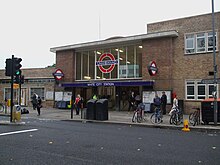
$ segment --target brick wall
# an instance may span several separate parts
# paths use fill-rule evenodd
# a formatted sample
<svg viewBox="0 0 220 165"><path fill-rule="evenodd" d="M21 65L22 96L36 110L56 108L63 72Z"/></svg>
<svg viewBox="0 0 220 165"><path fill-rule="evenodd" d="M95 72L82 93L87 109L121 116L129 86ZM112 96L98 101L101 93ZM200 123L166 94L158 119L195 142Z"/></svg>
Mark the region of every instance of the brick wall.
<svg viewBox="0 0 220 165"><path fill-rule="evenodd" d="M206 14L202 15L185 18L167 21L149 24L147 25L147 29L148 33L157 32L163 31L174 30L178 31L179 36L177 38L173 38L173 48L172 57L168 56L166 57L170 57L170 62L171 70L167 69L167 73L168 77L173 77L170 81L172 84L172 90L176 92L180 100L185 100L185 80L190 79L201 79L214 78L208 75L209 71L213 71L213 53L206 53L190 55L184 55L184 34L189 33L194 33L212 31L212 14ZM218 34L218 50L220 49L220 12L215 14L215 29ZM185 101L185 112L189 111L194 106L200 105L200 102L196 101ZM163 48L163 43L162 45L160 39L148 44L160 45L158 47L163 53L159 54L159 56L164 55L164 52L169 52ZM216 54L216 64L220 64L219 51L217 51ZM155 80L161 78L160 72ZM217 77L220 77L220 72L218 71ZM156 51L155 48L150 51ZM160 82L156 83L157 86ZM169 73L170 70L173 73ZM150 50L149 45L145 47L149 47ZM160 62L157 63L160 64Z"/></svg>
<svg viewBox="0 0 220 165"><path fill-rule="evenodd" d="M71 82L75 80L75 52L72 50L68 50L66 51L62 51L56 52L56 66L57 70L58 68L62 70L64 74L64 77L62 81L67 82Z"/></svg>

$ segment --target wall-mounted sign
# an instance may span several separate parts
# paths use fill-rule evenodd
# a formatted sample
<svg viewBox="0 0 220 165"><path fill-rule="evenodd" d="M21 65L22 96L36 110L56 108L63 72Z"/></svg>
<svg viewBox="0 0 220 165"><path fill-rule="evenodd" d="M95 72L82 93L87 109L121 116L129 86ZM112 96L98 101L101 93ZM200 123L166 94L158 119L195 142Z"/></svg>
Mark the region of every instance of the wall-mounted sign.
<svg viewBox="0 0 220 165"><path fill-rule="evenodd" d="M98 62L97 60L96 62L96 66L98 66L101 72L104 73L110 73L112 70L113 72L113 70L115 66L116 65L118 64L118 60L115 60L114 54L113 56L111 53L105 53L101 55ZM107 66L109 67L104 67Z"/></svg>
<svg viewBox="0 0 220 165"><path fill-rule="evenodd" d="M155 61L151 61L148 65L148 71L151 76L155 76L157 74L158 70L157 66Z"/></svg>
<svg viewBox="0 0 220 165"><path fill-rule="evenodd" d="M61 69L57 69L53 74L53 76L54 76L56 80L61 80L62 78L63 76L64 78L64 75Z"/></svg>

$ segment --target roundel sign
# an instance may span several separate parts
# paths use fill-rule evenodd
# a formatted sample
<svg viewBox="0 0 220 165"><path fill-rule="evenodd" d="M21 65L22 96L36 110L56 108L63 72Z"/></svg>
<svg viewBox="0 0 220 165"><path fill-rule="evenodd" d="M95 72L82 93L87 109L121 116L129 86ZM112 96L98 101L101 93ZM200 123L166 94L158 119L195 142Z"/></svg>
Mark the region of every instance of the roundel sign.
<svg viewBox="0 0 220 165"><path fill-rule="evenodd" d="M116 64L117 66L118 62L119 61L115 60L114 54L113 56L111 53L105 53L101 55L98 61L96 61L96 66L98 66L101 72L104 73L110 73L112 70L113 72L113 70Z"/></svg>
<svg viewBox="0 0 220 165"><path fill-rule="evenodd" d="M151 61L148 65L148 71L151 76L155 76L157 74L158 70L157 66L155 61Z"/></svg>
<svg viewBox="0 0 220 165"><path fill-rule="evenodd" d="M56 80L61 80L64 75L61 69L57 69L53 74L53 76L54 76Z"/></svg>

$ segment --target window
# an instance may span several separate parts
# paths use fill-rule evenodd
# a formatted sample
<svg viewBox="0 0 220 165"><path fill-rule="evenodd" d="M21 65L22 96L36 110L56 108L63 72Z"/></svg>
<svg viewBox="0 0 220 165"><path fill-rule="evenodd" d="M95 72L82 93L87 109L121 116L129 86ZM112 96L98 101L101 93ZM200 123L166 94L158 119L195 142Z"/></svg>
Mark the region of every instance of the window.
<svg viewBox="0 0 220 165"><path fill-rule="evenodd" d="M123 46L115 47L100 49L92 50L88 51L76 52L75 56L76 66L75 72L76 76L76 80L84 80L113 79L141 78L142 74L142 46L136 45L126 45L128 46ZM109 54L113 55L114 60L111 60L111 55L109 58ZM108 56L101 56L104 54L108 54ZM109 68L112 71L108 71ZM100 57L102 57L100 62Z"/></svg>
<svg viewBox="0 0 220 165"><path fill-rule="evenodd" d="M43 88L30 88L30 97L33 96L34 92L35 93L39 96L40 96L42 100L45 100L45 89ZM31 98L30 99L31 101Z"/></svg>
<svg viewBox="0 0 220 165"><path fill-rule="evenodd" d="M202 100L206 98L212 98L213 96L212 97L212 93L214 90L214 84L203 84L202 85L201 80L187 80L186 83L186 99L189 100Z"/></svg>
<svg viewBox="0 0 220 165"><path fill-rule="evenodd" d="M4 99L7 98L7 99L11 99L11 88L5 88L4 95ZM13 100L16 101L18 100L18 90L14 89L13 92Z"/></svg>
<svg viewBox="0 0 220 165"><path fill-rule="evenodd" d="M197 53L212 52L213 50L213 33L211 32L201 32L203 33L187 34L185 36L185 54L192 54ZM215 45L216 45L215 49L217 50L217 33L215 33Z"/></svg>
<svg viewBox="0 0 220 165"><path fill-rule="evenodd" d="M213 51L213 32L209 32L208 35L208 43L207 41L208 47L208 51ZM215 46L216 44L217 46L216 34L215 32ZM215 47L216 50L216 46Z"/></svg>
<svg viewBox="0 0 220 165"><path fill-rule="evenodd" d="M196 51L197 53L204 52L205 52L205 48L206 42L205 37L205 33L200 33L196 35L196 40L197 44L196 45L197 47Z"/></svg>
<svg viewBox="0 0 220 165"><path fill-rule="evenodd" d="M185 38L185 44L186 46L185 45L186 54L194 53L195 52L194 39L194 34L188 34L190 35L186 35Z"/></svg>

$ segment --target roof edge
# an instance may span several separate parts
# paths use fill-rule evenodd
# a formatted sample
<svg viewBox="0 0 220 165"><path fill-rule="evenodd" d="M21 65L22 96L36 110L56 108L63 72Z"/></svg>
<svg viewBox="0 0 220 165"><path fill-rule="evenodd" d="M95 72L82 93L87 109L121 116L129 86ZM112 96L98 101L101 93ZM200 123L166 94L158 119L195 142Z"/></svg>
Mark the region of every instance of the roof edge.
<svg viewBox="0 0 220 165"><path fill-rule="evenodd" d="M139 41L147 39L159 38L164 37L178 37L178 32L175 30L172 30L168 31L159 32L144 34L131 36L119 38L113 39L103 40L91 42L77 44L64 46L57 47L51 48L50 49L51 52L56 53L58 51L68 50L72 49L89 48L100 46L102 46L110 44L125 43L133 41Z"/></svg>

